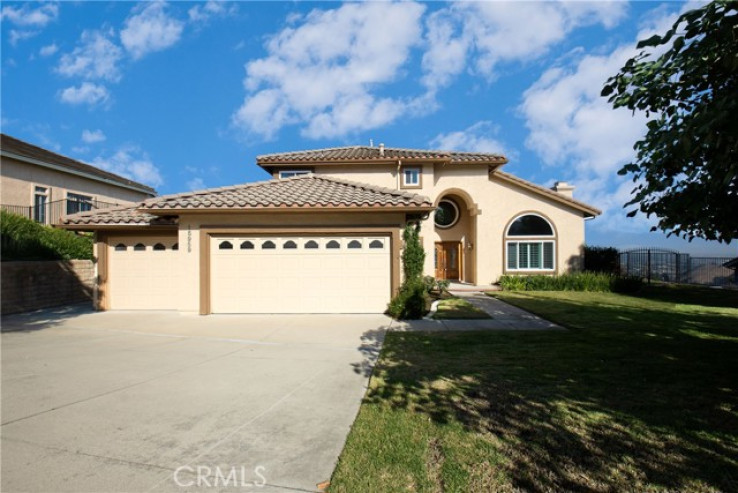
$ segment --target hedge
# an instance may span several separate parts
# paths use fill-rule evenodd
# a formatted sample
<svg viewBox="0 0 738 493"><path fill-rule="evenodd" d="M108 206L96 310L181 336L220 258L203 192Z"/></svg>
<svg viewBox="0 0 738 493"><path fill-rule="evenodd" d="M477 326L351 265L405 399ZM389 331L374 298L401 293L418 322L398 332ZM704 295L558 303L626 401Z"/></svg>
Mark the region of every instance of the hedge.
<svg viewBox="0 0 738 493"><path fill-rule="evenodd" d="M579 291L602 292L637 292L641 287L643 282L641 278L629 276L623 277L601 273L582 272L555 276L534 275L530 276L514 276L506 275L500 277L499 283L503 290L514 291Z"/></svg>
<svg viewBox="0 0 738 493"><path fill-rule="evenodd" d="M93 259L93 237L88 234L80 234L39 224L32 220L3 210L0 214L0 234L2 245L1 257L3 261L14 260L50 260Z"/></svg>

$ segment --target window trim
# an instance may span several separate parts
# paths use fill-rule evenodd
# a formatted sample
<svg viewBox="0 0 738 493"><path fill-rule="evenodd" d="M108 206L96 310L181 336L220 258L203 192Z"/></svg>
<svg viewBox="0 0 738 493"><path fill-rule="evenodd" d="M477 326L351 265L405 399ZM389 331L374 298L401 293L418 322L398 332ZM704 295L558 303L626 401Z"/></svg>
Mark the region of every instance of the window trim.
<svg viewBox="0 0 738 493"><path fill-rule="evenodd" d="M456 217L454 221L448 225L439 225L435 220L435 210L433 211L434 219L433 221L434 227L445 230L449 229L457 225L460 219L461 214L459 206L452 200L448 198L443 198L438 202L437 209L444 202L450 203L456 211Z"/></svg>
<svg viewBox="0 0 738 493"><path fill-rule="evenodd" d="M290 178L298 176L302 176L310 174L312 172L309 170L290 169L292 170L282 170L278 172L278 178L283 179ZM288 175L290 176L283 176Z"/></svg>
<svg viewBox="0 0 738 493"><path fill-rule="evenodd" d="M418 189L422 188L422 167L418 166L403 166L400 170L401 175L400 180L402 190L403 189ZM406 171L417 171L417 183L408 183L406 180Z"/></svg>
<svg viewBox="0 0 738 493"><path fill-rule="evenodd" d="M505 272L540 272L551 273L556 271L557 264L556 257L557 246L555 237L546 237L546 239L533 238L519 239L506 239L505 244L504 262ZM541 267L537 268L530 267L530 248L528 251L528 262L529 266L524 268L519 267L520 244L540 244L540 263ZM552 244L552 267L548 268L544 267L544 244L548 243ZM516 248L515 267L510 267L509 258L509 244L516 244Z"/></svg>

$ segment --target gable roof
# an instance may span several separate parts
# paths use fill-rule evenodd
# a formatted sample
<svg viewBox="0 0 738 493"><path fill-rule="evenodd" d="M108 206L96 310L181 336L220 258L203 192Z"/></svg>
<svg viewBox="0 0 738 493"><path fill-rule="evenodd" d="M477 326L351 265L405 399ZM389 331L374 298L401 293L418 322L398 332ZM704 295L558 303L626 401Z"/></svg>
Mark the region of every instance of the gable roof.
<svg viewBox="0 0 738 493"><path fill-rule="evenodd" d="M134 190L154 196L157 194L156 190L146 185L139 183L90 165L53 152L4 134L0 134L0 153L4 156L69 173L83 176L87 178Z"/></svg>
<svg viewBox="0 0 738 493"><path fill-rule="evenodd" d="M410 161L435 161L456 164L479 164L502 165L507 163L507 159L501 154L414 149L364 146L350 146L348 147L339 147L269 154L257 156L257 164L262 167L301 164L335 163L382 162Z"/></svg>
<svg viewBox="0 0 738 493"><path fill-rule="evenodd" d="M159 197L141 202L139 209L156 214L160 211L187 210L212 210L317 209L334 208L345 209L412 208L433 210L433 205L429 198L408 192L324 176L308 174L285 179L265 181Z"/></svg>
<svg viewBox="0 0 738 493"><path fill-rule="evenodd" d="M547 188L528 181L508 173L498 170L494 170L489 176L499 178L507 182L521 187L530 191L544 196L574 208L583 212L586 216L593 217L601 214L601 210L582 202Z"/></svg>

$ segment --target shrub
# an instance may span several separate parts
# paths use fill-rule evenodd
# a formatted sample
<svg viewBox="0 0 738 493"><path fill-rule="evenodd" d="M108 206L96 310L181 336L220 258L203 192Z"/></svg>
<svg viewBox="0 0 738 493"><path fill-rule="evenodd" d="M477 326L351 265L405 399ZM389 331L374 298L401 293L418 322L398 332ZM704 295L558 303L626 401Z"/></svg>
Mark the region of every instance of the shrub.
<svg viewBox="0 0 738 493"><path fill-rule="evenodd" d="M401 287L397 295L389 302L387 313L395 319L420 319L426 314L429 302L429 297L424 282L417 278L404 283Z"/></svg>
<svg viewBox="0 0 738 493"><path fill-rule="evenodd" d="M602 247L584 246L584 270L590 272L598 272L612 274L619 274L620 267L619 260L619 254L618 250L612 247Z"/></svg>
<svg viewBox="0 0 738 493"><path fill-rule="evenodd" d="M639 291L643 286L643 278L636 276L621 276L613 279L612 286L612 291L619 293L634 293Z"/></svg>
<svg viewBox="0 0 738 493"><path fill-rule="evenodd" d="M395 319L418 319L423 317L427 311L429 298L427 288L427 278L422 278L423 266L425 258L425 253L420 242L418 233L420 228L419 224L408 223L405 228L403 234L404 246L402 256L404 273L405 277L397 295L389 302L387 313Z"/></svg>
<svg viewBox="0 0 738 493"><path fill-rule="evenodd" d="M506 275L500 277L499 283L503 290L514 291L565 291L616 292L631 293L639 290L642 284L642 279L635 277L620 277L610 274L600 273L582 272L555 276L535 275L531 276L512 276Z"/></svg>
<svg viewBox="0 0 738 493"><path fill-rule="evenodd" d="M89 235L78 235L69 231L57 229L39 224L28 218L0 210L0 235L2 239L2 260L52 260L93 259L93 238Z"/></svg>
<svg viewBox="0 0 738 493"><path fill-rule="evenodd" d="M447 290L451 282L447 280L437 280L431 276L424 276L423 279L423 283L427 292L430 293L435 292L442 293Z"/></svg>
<svg viewBox="0 0 738 493"><path fill-rule="evenodd" d="M419 239L419 224L408 223L403 232L404 246L402 256L405 280L415 279L421 277L423 272L425 257L425 252Z"/></svg>

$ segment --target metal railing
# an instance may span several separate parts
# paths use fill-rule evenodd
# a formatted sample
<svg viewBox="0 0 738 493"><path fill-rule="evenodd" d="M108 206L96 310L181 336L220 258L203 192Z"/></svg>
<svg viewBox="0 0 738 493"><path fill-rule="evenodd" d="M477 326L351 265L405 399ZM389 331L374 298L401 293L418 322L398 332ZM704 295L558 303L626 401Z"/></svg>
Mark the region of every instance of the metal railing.
<svg viewBox="0 0 738 493"><path fill-rule="evenodd" d="M688 254L666 249L639 248L620 252L620 272L625 275L641 277L649 281L653 280L672 283L694 284L714 286L724 286L735 282L735 272L722 265L732 259L728 257L694 257Z"/></svg>
<svg viewBox="0 0 738 493"><path fill-rule="evenodd" d="M0 208L9 212L26 217L40 223L54 225L59 224L62 219L68 215L80 212L119 206L120 204L94 200L90 201L84 201L65 199L56 201L48 202L41 207L4 204L0 204Z"/></svg>

